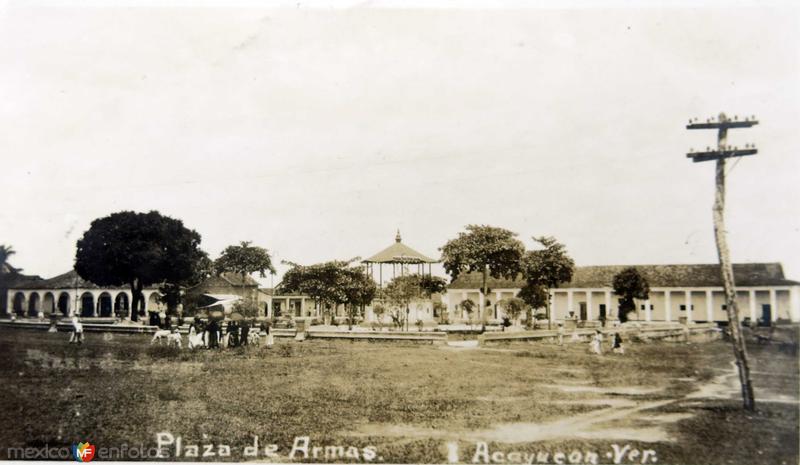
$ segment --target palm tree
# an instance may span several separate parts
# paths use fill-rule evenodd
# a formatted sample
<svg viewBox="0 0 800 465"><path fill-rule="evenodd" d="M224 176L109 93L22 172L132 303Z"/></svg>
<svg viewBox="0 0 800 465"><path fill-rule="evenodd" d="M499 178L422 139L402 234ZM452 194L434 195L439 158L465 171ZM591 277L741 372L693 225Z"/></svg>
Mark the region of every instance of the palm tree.
<svg viewBox="0 0 800 465"><path fill-rule="evenodd" d="M8 263L8 258L16 253L11 246L4 245L0 245L0 274L14 274L22 270L15 268Z"/></svg>
<svg viewBox="0 0 800 465"><path fill-rule="evenodd" d="M9 275L13 275L17 273L21 270L15 268L8 263L8 258L15 253L15 252L11 246L0 245L0 313L7 313L7 290L6 277Z"/></svg>

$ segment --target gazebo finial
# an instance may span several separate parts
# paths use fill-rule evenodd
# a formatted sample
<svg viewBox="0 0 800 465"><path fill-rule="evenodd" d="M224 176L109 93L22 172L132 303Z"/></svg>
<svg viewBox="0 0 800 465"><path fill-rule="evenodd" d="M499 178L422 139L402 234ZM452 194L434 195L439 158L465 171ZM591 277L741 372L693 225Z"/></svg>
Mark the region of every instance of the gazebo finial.
<svg viewBox="0 0 800 465"><path fill-rule="evenodd" d="M397 233L395 239L397 243L400 243L401 241L401 235L398 227Z"/></svg>

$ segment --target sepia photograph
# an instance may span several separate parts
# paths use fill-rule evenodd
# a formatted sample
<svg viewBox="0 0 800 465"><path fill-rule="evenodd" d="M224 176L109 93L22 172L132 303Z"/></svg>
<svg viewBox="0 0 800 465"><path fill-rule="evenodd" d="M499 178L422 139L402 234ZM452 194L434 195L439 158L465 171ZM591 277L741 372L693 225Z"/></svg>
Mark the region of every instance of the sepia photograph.
<svg viewBox="0 0 800 465"><path fill-rule="evenodd" d="M788 0L430 0L0 0L0 461L383 464L797 465L800 456L800 5Z"/></svg>

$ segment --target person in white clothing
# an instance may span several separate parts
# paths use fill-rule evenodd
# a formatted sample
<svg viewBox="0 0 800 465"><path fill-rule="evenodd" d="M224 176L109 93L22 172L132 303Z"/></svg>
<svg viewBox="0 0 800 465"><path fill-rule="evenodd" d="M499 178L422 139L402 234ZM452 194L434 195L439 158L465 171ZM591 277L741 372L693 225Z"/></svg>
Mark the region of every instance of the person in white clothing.
<svg viewBox="0 0 800 465"><path fill-rule="evenodd" d="M73 316L72 320L73 330L70 337L69 343L73 343L82 344L84 339L83 330L82 324L77 316Z"/></svg>

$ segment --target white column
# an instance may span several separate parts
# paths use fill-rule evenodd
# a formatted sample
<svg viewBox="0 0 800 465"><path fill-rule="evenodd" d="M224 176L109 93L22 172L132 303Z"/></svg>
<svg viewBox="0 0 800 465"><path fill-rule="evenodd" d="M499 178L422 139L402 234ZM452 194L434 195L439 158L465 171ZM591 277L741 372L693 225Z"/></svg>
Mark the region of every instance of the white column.
<svg viewBox="0 0 800 465"><path fill-rule="evenodd" d="M691 298L691 291L685 291L685 304L687 319L687 323L692 323L693 321L692 303Z"/></svg>
<svg viewBox="0 0 800 465"><path fill-rule="evenodd" d="M706 310L707 316L706 321L710 322L714 320L713 315L713 294L712 290L706 290Z"/></svg>
<svg viewBox="0 0 800 465"><path fill-rule="evenodd" d="M605 292L606 316L607 319L611 319L611 291L607 290Z"/></svg>
<svg viewBox="0 0 800 465"><path fill-rule="evenodd" d="M499 291L496 291L495 294L495 301L494 303L495 307L493 308L497 308L498 303L501 299L501 294L503 294ZM496 316L499 317L499 314Z"/></svg>
<svg viewBox="0 0 800 465"><path fill-rule="evenodd" d="M462 297L461 302L467 300L468 296L468 295L466 291L462 291ZM462 320L465 316L463 307L462 307L460 312L461 314L461 315Z"/></svg>
<svg viewBox="0 0 800 465"><path fill-rule="evenodd" d="M556 307L555 303L556 301L555 296L555 292L554 290L549 292L549 294L548 298L549 298L551 303L550 307L550 311L549 320L551 324L555 319L556 311Z"/></svg>
<svg viewBox="0 0 800 465"><path fill-rule="evenodd" d="M7 315L11 316L14 310L13 307L13 300L16 293L17 292L13 289L8 289L7 292L7 305L6 309Z"/></svg>
<svg viewBox="0 0 800 465"><path fill-rule="evenodd" d="M647 298L644 302L645 308L645 317L647 322L650 322L652 319L650 300L648 299Z"/></svg>
<svg viewBox="0 0 800 465"><path fill-rule="evenodd" d="M565 315L569 315L570 310L571 311L575 311L573 309L573 291L568 289L567 294L567 308L565 314Z"/></svg>
<svg viewBox="0 0 800 465"><path fill-rule="evenodd" d="M94 317L98 317L100 313L99 311L100 307L100 298L101 294L97 293L92 293L94 300Z"/></svg>
<svg viewBox="0 0 800 465"><path fill-rule="evenodd" d="M593 291L590 290L586 291L587 307L587 320L592 320L593 318L592 303L592 292Z"/></svg>
<svg viewBox="0 0 800 465"><path fill-rule="evenodd" d="M776 292L775 289L770 289L769 292L770 305L771 315L771 320L774 322L777 318L778 311L777 306Z"/></svg>
<svg viewBox="0 0 800 465"><path fill-rule="evenodd" d="M755 325L757 321L756 310L756 294L755 290L749 290L749 304L750 316L751 324Z"/></svg>
<svg viewBox="0 0 800 465"><path fill-rule="evenodd" d="M305 316L305 297L302 297L301 295L300 310L301 316Z"/></svg>
<svg viewBox="0 0 800 465"><path fill-rule="evenodd" d="M665 289L664 294L665 316L667 322L671 322L672 320L671 302L671 298L670 291Z"/></svg>
<svg viewBox="0 0 800 465"><path fill-rule="evenodd" d="M790 289L790 318L792 322L796 322L800 321L800 287L796 286L792 286Z"/></svg>

